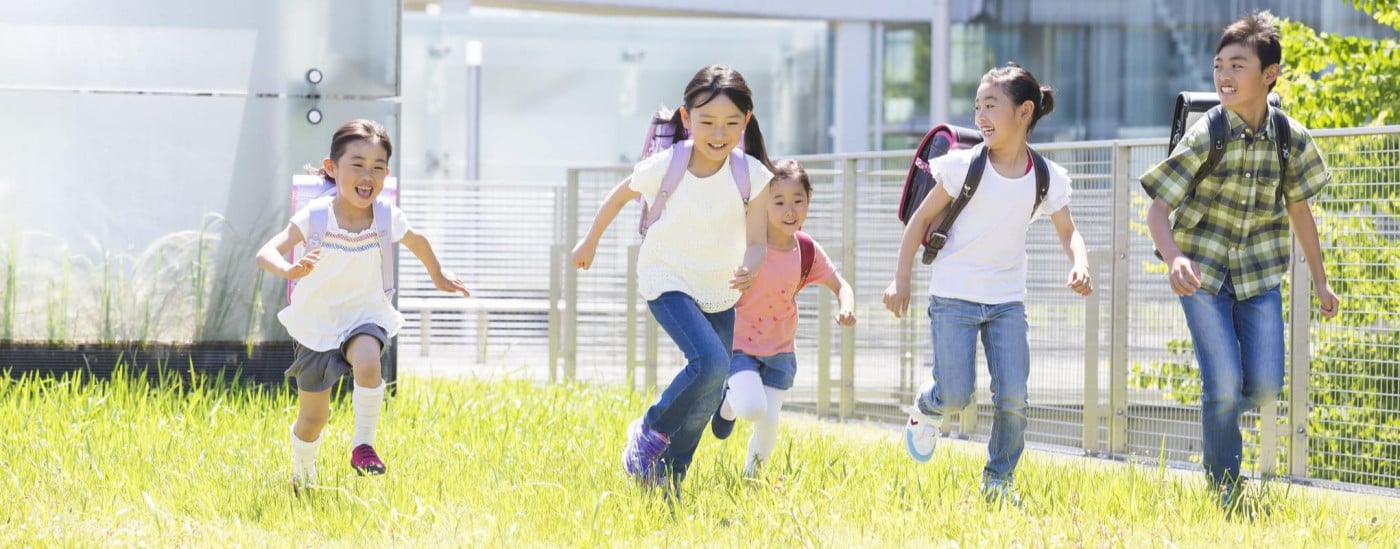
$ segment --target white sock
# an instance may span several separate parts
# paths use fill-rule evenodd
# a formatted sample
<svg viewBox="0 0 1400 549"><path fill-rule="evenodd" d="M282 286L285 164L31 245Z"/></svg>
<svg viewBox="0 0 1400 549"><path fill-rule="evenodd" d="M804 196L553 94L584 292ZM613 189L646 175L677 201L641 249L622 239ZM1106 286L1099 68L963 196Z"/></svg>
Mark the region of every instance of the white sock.
<svg viewBox="0 0 1400 549"><path fill-rule="evenodd" d="M317 483L316 458L322 436L312 441L303 441L296 435L293 425L290 436L294 477L300 482L306 484L313 484Z"/></svg>
<svg viewBox="0 0 1400 549"><path fill-rule="evenodd" d="M377 387L371 388L362 387L356 382L352 395L352 402L355 426L351 444L352 448L365 444L373 445L375 434L380 417L382 407L385 384L381 381Z"/></svg>
<svg viewBox="0 0 1400 549"><path fill-rule="evenodd" d="M748 446L748 456L745 467L745 475L750 476L755 476L760 466L768 462L776 445L779 429L779 418L783 401L787 391L764 386L767 408L762 418L755 422L753 433Z"/></svg>

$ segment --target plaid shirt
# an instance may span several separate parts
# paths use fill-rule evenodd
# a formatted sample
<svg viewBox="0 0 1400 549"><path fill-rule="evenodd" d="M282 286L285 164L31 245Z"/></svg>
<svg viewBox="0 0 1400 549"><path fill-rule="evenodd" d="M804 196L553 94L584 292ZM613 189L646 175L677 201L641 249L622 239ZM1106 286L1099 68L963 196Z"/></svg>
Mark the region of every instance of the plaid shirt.
<svg viewBox="0 0 1400 549"><path fill-rule="evenodd" d="M1287 268L1291 246L1286 204L1310 199L1330 181L1331 174L1307 129L1289 117L1293 146L1283 189L1284 200L1279 200L1279 163L1272 119L1265 118L1263 133L1250 130L1238 115L1227 109L1229 136L1220 162L1214 173L1204 178L1193 191L1190 187L1191 178L1207 158L1211 141L1205 116L1192 126L1166 160L1147 171L1139 181L1151 198L1163 198L1173 209L1171 218L1173 238L1185 256L1195 261L1202 273L1202 289L1217 294L1228 275L1238 300L1245 300L1278 287Z"/></svg>

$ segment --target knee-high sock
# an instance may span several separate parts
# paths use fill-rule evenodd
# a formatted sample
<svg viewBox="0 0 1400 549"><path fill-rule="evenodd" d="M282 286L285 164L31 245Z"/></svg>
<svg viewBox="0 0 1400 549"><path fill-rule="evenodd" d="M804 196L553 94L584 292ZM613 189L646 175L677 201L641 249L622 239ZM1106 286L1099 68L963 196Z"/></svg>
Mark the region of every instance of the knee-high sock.
<svg viewBox="0 0 1400 549"><path fill-rule="evenodd" d="M728 389L726 401L731 409L735 417L750 421L759 421L766 412L765 395L765 388L758 373L750 370L735 373L728 380Z"/></svg>
<svg viewBox="0 0 1400 549"><path fill-rule="evenodd" d="M754 430L748 446L748 456L745 467L745 474L752 476L756 474L759 467L768 462L776 445L778 434L781 408L787 391L768 387L763 387L766 398L766 412L754 425Z"/></svg>
<svg viewBox="0 0 1400 549"><path fill-rule="evenodd" d="M292 454L293 471L296 479L303 483L314 484L317 480L317 474L315 465L316 457L322 437L318 436L316 440L310 441L302 441L295 433L294 427L290 433L290 439Z"/></svg>
<svg viewBox="0 0 1400 549"><path fill-rule="evenodd" d="M364 444L373 445L375 434L380 417L382 407L385 384L381 381L377 387L369 388L355 384L352 396L355 428L351 444L352 448Z"/></svg>

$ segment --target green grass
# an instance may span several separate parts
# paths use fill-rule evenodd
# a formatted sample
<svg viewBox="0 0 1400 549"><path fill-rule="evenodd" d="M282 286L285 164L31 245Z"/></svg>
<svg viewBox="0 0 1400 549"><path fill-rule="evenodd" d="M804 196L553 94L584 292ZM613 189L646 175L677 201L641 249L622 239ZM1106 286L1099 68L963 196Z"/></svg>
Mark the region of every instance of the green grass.
<svg viewBox="0 0 1400 549"><path fill-rule="evenodd" d="M295 414L295 397L284 392L230 389L208 379L182 384L172 377L157 385L118 377L111 381L0 378L0 447L6 466L0 476L0 546L134 545L419 546L929 546L1392 546L1400 536L1400 501L1271 484L1255 498L1272 512L1256 520L1226 519L1218 512L1198 475L1027 452L1017 481L1029 504L1025 510L988 506L974 491L984 459L982 445L943 443L931 464L915 464L904 455L894 429L793 419L786 422L777 453L759 481L740 478L748 426L744 422L729 441L703 440L681 503L671 506L660 494L639 489L623 476L618 463L625 425L647 405L643 395L587 385L538 386L520 381L406 379L388 402L377 442L390 470L383 478L358 478L348 469L349 401L336 402L320 455L321 486L297 498L289 490L288 428Z"/></svg>

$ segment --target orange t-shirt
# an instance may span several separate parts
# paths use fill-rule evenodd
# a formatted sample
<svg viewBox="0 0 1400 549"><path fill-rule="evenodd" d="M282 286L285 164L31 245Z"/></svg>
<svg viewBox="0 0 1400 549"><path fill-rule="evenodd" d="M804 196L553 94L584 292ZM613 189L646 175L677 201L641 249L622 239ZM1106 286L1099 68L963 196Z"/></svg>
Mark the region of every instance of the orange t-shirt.
<svg viewBox="0 0 1400 549"><path fill-rule="evenodd" d="M736 306L735 330L733 348L753 356L764 357L786 352L793 352L798 320L798 312L795 299L801 271L800 246L787 250L780 250L770 246L764 263L751 288L743 294ZM835 269L822 247L814 242L814 258L807 282L809 285L821 283L835 274Z"/></svg>

